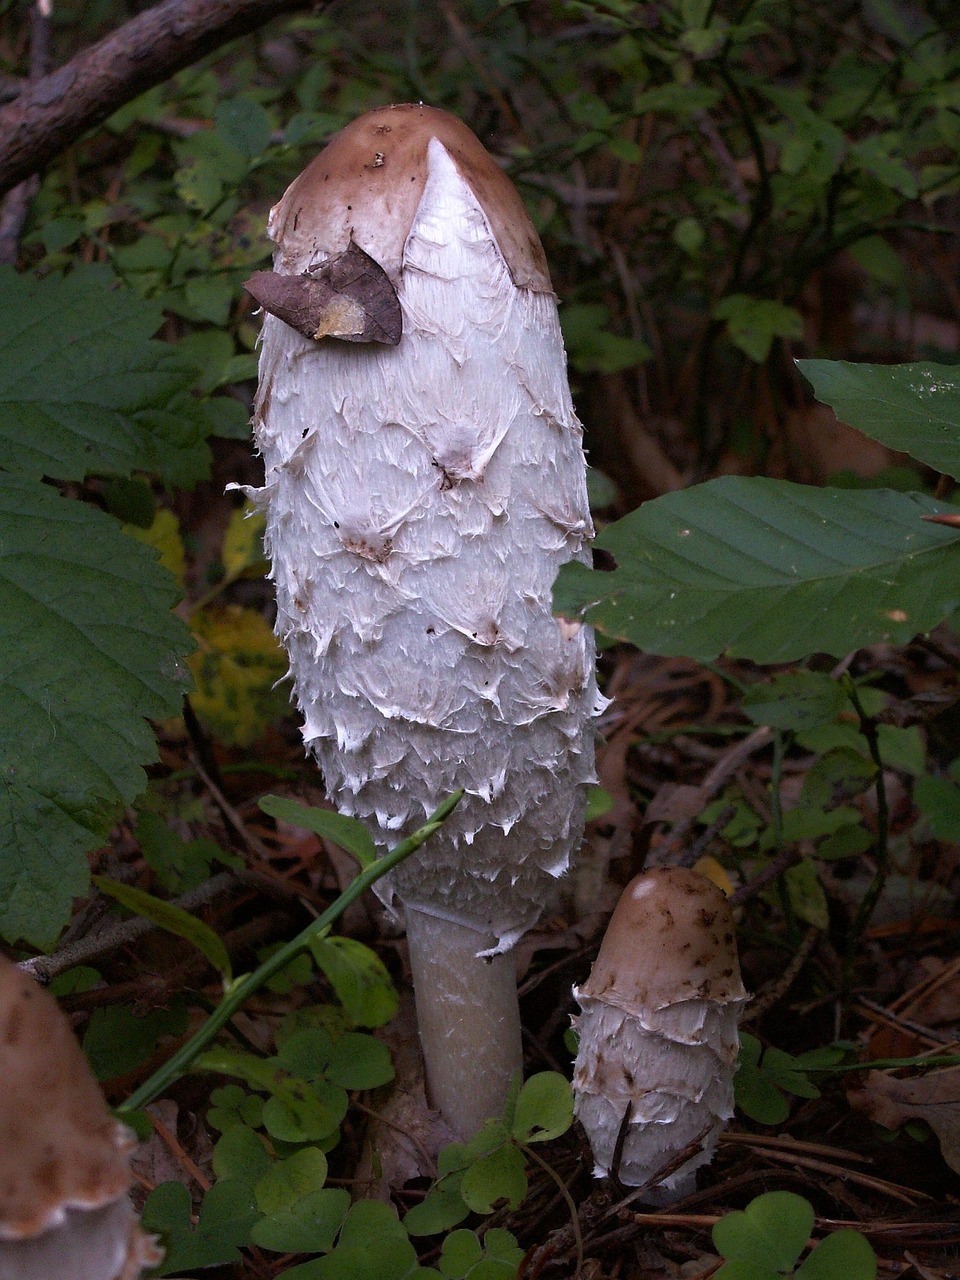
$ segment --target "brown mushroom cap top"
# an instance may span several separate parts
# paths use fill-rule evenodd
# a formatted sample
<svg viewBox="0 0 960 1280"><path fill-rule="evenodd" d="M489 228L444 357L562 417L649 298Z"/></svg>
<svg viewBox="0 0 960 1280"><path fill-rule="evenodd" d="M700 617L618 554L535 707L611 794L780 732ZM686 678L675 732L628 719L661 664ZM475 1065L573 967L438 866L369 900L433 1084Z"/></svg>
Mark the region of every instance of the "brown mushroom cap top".
<svg viewBox="0 0 960 1280"><path fill-rule="evenodd" d="M67 1208L99 1208L126 1192L131 1182L129 1155L133 1140L129 1130L114 1120L66 1017L54 997L4 957L0 956L0 1217L0 1239L18 1239L39 1233L61 1221Z"/></svg>
<svg viewBox="0 0 960 1280"><path fill-rule="evenodd" d="M382 267L395 283L399 280L403 250L425 187L428 169L427 150L432 137L440 140L478 200L515 285L537 292L552 292L544 251L518 192L469 128L452 114L420 104L400 104L377 109L357 118L337 134L288 189L270 214L269 233L280 249L279 269L286 273L302 273L317 249L327 256L344 252L352 240Z"/></svg>
<svg viewBox="0 0 960 1280"><path fill-rule="evenodd" d="M658 868L641 873L628 884L615 908L588 981L579 989L578 995L602 1000L631 1013L650 1012L684 1001L700 999L720 1003L738 1002L748 998L741 979L732 911L721 889L699 872L682 868Z"/></svg>

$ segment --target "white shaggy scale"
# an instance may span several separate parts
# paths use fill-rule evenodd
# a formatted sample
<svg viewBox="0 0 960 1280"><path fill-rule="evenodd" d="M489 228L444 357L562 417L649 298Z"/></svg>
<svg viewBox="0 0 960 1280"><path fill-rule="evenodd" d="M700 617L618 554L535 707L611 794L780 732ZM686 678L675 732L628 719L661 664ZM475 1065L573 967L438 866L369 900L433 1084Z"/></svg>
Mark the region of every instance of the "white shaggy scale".
<svg viewBox="0 0 960 1280"><path fill-rule="evenodd" d="M506 950L540 914L552 880L563 872L582 827L585 783L594 779L592 717L599 708L592 640L587 630L560 625L550 612L552 582L564 561L584 559L591 530L579 425L569 396L555 298L514 284L482 209L444 145L431 139L426 184L403 254L398 288L404 333L397 348L310 341L271 315L265 318L255 431L266 469L265 487L254 495L264 509L278 603L277 630L288 652L307 745L317 758L336 807L380 827L384 847L417 826L455 788L468 794L438 837L401 867L383 891L406 904L495 936L493 950ZM302 272L324 260L324 254L307 248L283 269Z"/></svg>

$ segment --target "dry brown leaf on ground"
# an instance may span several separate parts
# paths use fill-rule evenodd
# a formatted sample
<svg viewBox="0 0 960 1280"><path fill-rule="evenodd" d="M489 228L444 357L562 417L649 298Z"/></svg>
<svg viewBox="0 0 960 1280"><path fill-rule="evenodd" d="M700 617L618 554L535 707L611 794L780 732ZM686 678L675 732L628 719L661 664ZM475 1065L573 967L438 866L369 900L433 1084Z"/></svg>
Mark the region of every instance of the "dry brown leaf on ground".
<svg viewBox="0 0 960 1280"><path fill-rule="evenodd" d="M890 1129L898 1128L909 1119L923 1119L937 1135L944 1160L955 1172L960 1173L960 1066L942 1070L934 1070L916 1078L900 1079L878 1071L869 1072L861 1088L848 1092L848 1099L852 1106L864 1113L873 1121Z"/></svg>

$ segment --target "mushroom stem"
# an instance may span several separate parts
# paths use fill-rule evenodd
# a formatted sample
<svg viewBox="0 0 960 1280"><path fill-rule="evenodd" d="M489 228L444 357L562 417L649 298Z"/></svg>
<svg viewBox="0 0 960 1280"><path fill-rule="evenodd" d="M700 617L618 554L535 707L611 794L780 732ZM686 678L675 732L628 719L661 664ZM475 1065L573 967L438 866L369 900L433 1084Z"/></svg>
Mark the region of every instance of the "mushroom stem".
<svg viewBox="0 0 960 1280"><path fill-rule="evenodd" d="M455 921L444 919L406 904L405 915L419 1029L426 1071L428 1099L458 1136L466 1139L478 1130L485 1120L503 1114L511 1081L522 1074L522 1047L515 964L512 954L479 955L496 945L496 938Z"/></svg>

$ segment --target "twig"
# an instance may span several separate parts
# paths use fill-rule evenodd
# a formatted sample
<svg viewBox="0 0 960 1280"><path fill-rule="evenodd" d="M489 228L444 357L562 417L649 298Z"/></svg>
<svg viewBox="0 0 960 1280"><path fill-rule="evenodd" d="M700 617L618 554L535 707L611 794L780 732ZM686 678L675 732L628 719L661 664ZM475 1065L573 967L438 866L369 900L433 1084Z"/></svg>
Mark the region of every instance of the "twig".
<svg viewBox="0 0 960 1280"><path fill-rule="evenodd" d="M47 956L37 956L20 963L19 967L39 981L48 982L61 973L76 965L89 962L129 944L159 927L151 921L140 917L134 917L115 926L78 940ZM242 877L232 872L222 872L174 901L175 905L188 912L205 905L236 888Z"/></svg>
<svg viewBox="0 0 960 1280"><path fill-rule="evenodd" d="M43 169L53 158L127 102L235 38L246 35L280 14L326 7L310 0L164 0L133 18L53 72L30 84L8 105L0 109L0 193Z"/></svg>
<svg viewBox="0 0 960 1280"><path fill-rule="evenodd" d="M20 238L39 185L37 174L31 174L9 191L0 208L0 264L15 265L18 257ZM50 33L52 13L52 0L36 0L30 11L30 82L39 81L50 70Z"/></svg>

